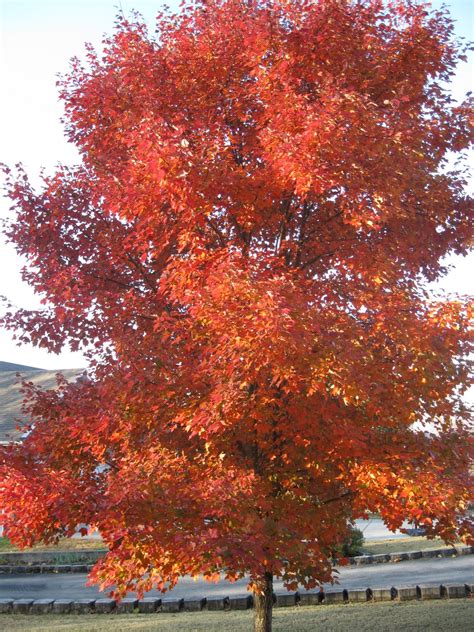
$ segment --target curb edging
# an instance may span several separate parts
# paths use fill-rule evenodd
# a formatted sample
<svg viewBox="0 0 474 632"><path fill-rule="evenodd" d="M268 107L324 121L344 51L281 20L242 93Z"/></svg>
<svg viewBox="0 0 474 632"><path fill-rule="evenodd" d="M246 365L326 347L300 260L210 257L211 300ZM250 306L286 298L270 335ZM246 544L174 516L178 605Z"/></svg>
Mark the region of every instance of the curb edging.
<svg viewBox="0 0 474 632"><path fill-rule="evenodd" d="M395 563L424 558L443 558L474 554L474 546L461 546L457 547L447 547L436 549L430 549L419 551L396 552L384 554L363 555L351 557L341 558L333 560L334 565L357 565L355 566L385 563Z"/></svg>
<svg viewBox="0 0 474 632"><path fill-rule="evenodd" d="M37 599L0 599L0 614L29 614L33 615L46 614L85 614L138 613L142 614L191 612L200 611L246 610L254 607L254 599L251 595L220 598L163 598L147 597L142 599L126 598L119 602L112 599ZM285 607L377 602L384 601L397 601L443 599L474 598L474 583L463 584L415 585L384 588L368 588L364 590L345 589L334 591L321 591L317 593L299 592L280 593L273 596L274 606L278 608Z"/></svg>
<svg viewBox="0 0 474 632"><path fill-rule="evenodd" d="M396 552L389 554L382 554L366 555L335 559L333 561L333 566L342 565L353 565L358 566L385 563L396 563L424 558L439 558L454 557L474 554L474 546L464 546L460 547L450 547L420 551ZM95 560L89 560L89 563L85 563L82 559L80 563L57 564L40 562L24 562L21 564L0 564L0 574L55 573L90 573L100 556L97 555L99 551L94 551ZM22 553L11 553L10 555L22 556ZM100 551L103 556L106 551ZM22 557L17 557L20 561Z"/></svg>

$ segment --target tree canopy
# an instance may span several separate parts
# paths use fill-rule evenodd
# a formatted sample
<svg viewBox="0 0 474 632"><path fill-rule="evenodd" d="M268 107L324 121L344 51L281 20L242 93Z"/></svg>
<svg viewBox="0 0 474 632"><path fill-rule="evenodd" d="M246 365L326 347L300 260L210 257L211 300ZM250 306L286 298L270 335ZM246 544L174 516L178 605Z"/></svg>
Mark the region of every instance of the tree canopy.
<svg viewBox="0 0 474 632"><path fill-rule="evenodd" d="M87 378L71 384L61 380L58 392L27 389L27 406L33 422L26 440L3 451L1 499L8 536L23 546L72 533L79 522L97 527L111 550L90 577L121 597L128 591L172 587L183 574L238 578L246 574L255 593L271 592L271 577L281 577L289 588L312 588L332 578L330 556L354 519L377 511L392 530L408 519L451 542L458 536L472 539L472 524L464 515L470 492L469 462L472 446L463 394L468 384L469 302L461 297L434 300L425 285L444 274L443 258L449 253L466 254L471 236L472 200L465 194L465 171L448 159L467 148L472 137L472 102L455 104L446 86L463 54L448 14L408 0L204 0L184 5L178 14L159 13L154 35L139 18L119 18L101 53L88 48L86 60L73 59L70 73L59 82L67 136L81 150L80 165L58 167L37 192L21 169L9 176L9 192L16 214L6 232L28 263L23 276L45 300L42 311L8 310L2 322L24 340L57 352L65 345L87 350L91 362Z"/></svg>

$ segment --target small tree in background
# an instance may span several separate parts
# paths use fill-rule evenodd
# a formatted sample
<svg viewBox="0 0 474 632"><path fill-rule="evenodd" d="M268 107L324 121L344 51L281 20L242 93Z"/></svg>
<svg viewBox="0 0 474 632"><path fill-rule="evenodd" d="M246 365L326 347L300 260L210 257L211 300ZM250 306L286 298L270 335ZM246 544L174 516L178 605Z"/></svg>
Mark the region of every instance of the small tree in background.
<svg viewBox="0 0 474 632"><path fill-rule="evenodd" d="M256 601L255 630L271 630L272 578L281 578L289 589L313 588L332 579L330 558L335 544L345 541L350 521L374 510L394 530L407 518L451 543L457 537L472 538L472 524L463 516L470 491L467 413L461 398L468 381L467 300L432 300L423 287L444 273L443 256L467 251L471 202L463 192L463 171L446 165L449 152L461 152L469 143L468 105L455 106L444 86L461 56L448 15L408 1L351 0L207 0L184 6L178 15L159 14L157 36L150 36L140 20L120 20L100 55L89 49L86 66L74 59L70 74L60 83L68 137L81 150L81 165L59 168L36 193L23 172L9 178L9 194L17 214L5 232L29 264L23 276L44 299L43 311L8 311L3 321L19 338L58 353L65 345L89 351L89 378L70 385L61 380L58 392L29 390L27 405L33 422L24 443L3 449L1 500L8 537L21 546L72 534L79 522L97 527L111 550L91 573L91 580L123 597L129 591L172 588L184 574L236 579L247 575Z"/></svg>

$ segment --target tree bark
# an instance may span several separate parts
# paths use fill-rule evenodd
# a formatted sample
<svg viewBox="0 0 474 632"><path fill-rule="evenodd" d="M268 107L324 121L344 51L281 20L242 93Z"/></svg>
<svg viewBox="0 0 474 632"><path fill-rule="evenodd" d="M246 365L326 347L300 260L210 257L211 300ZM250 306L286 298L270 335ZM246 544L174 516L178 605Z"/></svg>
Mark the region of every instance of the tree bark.
<svg viewBox="0 0 474 632"><path fill-rule="evenodd" d="M272 632L272 626L273 594L273 577L271 572L265 572L260 583L259 581L261 593L254 593L255 609L254 628L254 632Z"/></svg>

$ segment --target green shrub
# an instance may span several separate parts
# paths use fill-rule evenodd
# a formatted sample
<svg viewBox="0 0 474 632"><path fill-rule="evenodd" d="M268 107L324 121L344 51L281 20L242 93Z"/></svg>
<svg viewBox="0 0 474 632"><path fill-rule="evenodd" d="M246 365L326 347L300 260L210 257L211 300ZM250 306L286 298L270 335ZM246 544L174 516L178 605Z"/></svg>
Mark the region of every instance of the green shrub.
<svg viewBox="0 0 474 632"><path fill-rule="evenodd" d="M362 554L362 549L364 541L364 537L362 531L354 527L351 527L349 536L347 538L342 544L335 549L336 553L336 557L353 557Z"/></svg>

